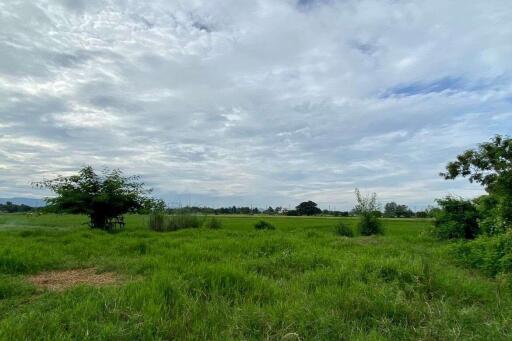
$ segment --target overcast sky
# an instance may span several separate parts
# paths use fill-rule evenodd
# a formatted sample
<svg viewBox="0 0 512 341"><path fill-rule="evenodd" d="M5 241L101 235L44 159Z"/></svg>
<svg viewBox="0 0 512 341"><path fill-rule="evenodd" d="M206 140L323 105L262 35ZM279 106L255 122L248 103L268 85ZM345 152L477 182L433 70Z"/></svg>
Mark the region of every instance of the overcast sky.
<svg viewBox="0 0 512 341"><path fill-rule="evenodd" d="M172 203L211 205L295 206L299 201L312 200L327 208L348 209L353 206L355 186L366 192L376 191L381 202L393 200L420 209L449 192L469 198L480 193L480 188L465 181L444 181L437 175L458 153L498 134L511 134L512 122L512 6L509 0L468 1L464 0L362 0L267 0L101 1L93 0L31 1L0 0L0 197L43 197L46 193L32 188L29 182L72 172L87 163L97 167L121 168L128 174L141 174L157 195Z"/></svg>

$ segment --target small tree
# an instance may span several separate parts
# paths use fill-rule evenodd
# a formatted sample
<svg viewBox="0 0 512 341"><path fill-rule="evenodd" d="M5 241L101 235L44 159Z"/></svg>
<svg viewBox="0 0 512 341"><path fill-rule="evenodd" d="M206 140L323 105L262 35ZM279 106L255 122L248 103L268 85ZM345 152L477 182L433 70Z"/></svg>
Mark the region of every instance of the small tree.
<svg viewBox="0 0 512 341"><path fill-rule="evenodd" d="M46 199L48 207L54 211L89 215L91 228L107 229L112 218L130 212L134 212L142 208L147 208L152 200L145 195L151 191L144 188L144 183L139 182L139 176L124 177L120 170L104 170L102 174L97 174L92 167L88 166L81 169L78 174L67 177L60 176L54 179L33 183L36 187L49 189L55 193L56 197Z"/></svg>
<svg viewBox="0 0 512 341"><path fill-rule="evenodd" d="M303 202L296 206L296 210L298 215L307 215L309 216L319 214L323 212L318 208L316 203L312 201L306 201L308 202Z"/></svg>
<svg viewBox="0 0 512 341"><path fill-rule="evenodd" d="M383 230L381 222L377 216L376 212L380 212L379 207L377 203L376 196L376 192L369 195L362 195L357 187L355 191L357 203L353 211L357 214L360 218L358 225L358 229L361 235L383 234Z"/></svg>

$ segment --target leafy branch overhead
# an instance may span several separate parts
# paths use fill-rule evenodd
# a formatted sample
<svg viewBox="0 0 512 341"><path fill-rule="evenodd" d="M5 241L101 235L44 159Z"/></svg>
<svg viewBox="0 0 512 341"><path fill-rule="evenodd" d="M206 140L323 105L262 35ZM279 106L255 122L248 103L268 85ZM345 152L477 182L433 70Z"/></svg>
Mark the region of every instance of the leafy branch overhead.
<svg viewBox="0 0 512 341"><path fill-rule="evenodd" d="M468 150L457 156L457 160L449 163L446 167L446 171L439 174L446 179L454 179L460 176L468 178L470 182L476 182L481 184L487 188L492 189L502 175L510 174L512 171L512 139L507 137L497 135L489 142L480 144L476 150Z"/></svg>

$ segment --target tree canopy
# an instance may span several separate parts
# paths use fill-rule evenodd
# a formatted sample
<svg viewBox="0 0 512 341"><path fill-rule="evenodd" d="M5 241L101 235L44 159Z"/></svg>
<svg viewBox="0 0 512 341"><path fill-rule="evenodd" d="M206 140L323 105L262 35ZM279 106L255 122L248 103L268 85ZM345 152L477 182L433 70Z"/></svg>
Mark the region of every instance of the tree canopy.
<svg viewBox="0 0 512 341"><path fill-rule="evenodd" d="M476 182L481 184L491 191L495 190L506 177L508 181L512 172L512 139L508 137L504 137L497 135L488 142L480 144L477 149L470 149L457 156L457 160L449 163L446 167L446 172L440 173L445 179L454 179L460 176L468 178L470 182Z"/></svg>
<svg viewBox="0 0 512 341"><path fill-rule="evenodd" d="M307 215L309 216L319 214L323 212L318 208L316 203L312 201L306 201L308 202L303 202L296 206L296 211L298 215Z"/></svg>
<svg viewBox="0 0 512 341"><path fill-rule="evenodd" d="M410 217L414 216L414 212L406 205L402 205L398 204L395 202L389 202L385 204L384 209L384 216L387 217L400 217L398 218L406 217Z"/></svg>
<svg viewBox="0 0 512 341"><path fill-rule="evenodd" d="M48 209L60 212L86 214L90 216L92 227L105 229L110 219L128 212L135 212L158 202L146 195L152 191L147 189L138 176L124 176L119 169L109 170L105 169L101 174L96 173L92 167L86 166L80 170L77 174L66 177L62 176L53 179L35 183L36 187L49 189L57 195L46 199Z"/></svg>

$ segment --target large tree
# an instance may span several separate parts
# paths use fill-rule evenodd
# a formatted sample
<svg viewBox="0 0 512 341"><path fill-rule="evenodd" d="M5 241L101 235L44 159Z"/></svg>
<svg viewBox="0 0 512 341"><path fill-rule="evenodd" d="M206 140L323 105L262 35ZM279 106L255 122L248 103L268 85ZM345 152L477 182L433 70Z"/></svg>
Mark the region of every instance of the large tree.
<svg viewBox="0 0 512 341"><path fill-rule="evenodd" d="M410 217L414 215L414 214L409 208L407 205L400 205L394 202L389 202L385 204L384 209L384 216L387 217Z"/></svg>
<svg viewBox="0 0 512 341"><path fill-rule="evenodd" d="M450 162L446 167L446 172L440 173L445 179L455 179L459 177L464 177L468 178L470 182L475 182L483 185L489 194L489 198L481 198L476 202L481 204L482 214L482 223L485 230L490 233L500 232L512 226L512 138L497 135L488 142L478 145L478 148L468 150L457 156L456 161Z"/></svg>
<svg viewBox="0 0 512 341"><path fill-rule="evenodd" d="M92 167L88 166L81 169L77 174L66 177L62 176L53 179L35 183L35 187L46 188L54 192L57 196L46 199L48 208L60 212L83 214L89 215L91 227L104 229L109 227L109 222L115 217L130 212L134 212L152 205L155 201L147 196L150 192L140 180L138 176L124 176L120 170L105 170L100 174L96 173Z"/></svg>
<svg viewBox="0 0 512 341"><path fill-rule="evenodd" d="M306 201L308 202L303 202L296 206L296 210L298 215L305 215L309 216L313 215L320 214L322 211L318 208L316 203L312 201Z"/></svg>

